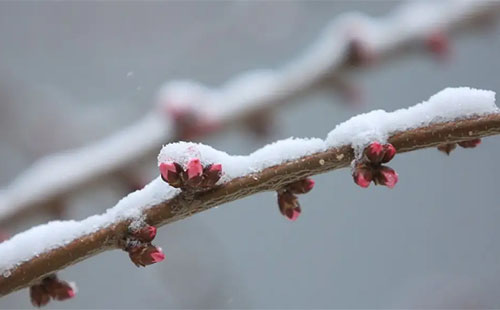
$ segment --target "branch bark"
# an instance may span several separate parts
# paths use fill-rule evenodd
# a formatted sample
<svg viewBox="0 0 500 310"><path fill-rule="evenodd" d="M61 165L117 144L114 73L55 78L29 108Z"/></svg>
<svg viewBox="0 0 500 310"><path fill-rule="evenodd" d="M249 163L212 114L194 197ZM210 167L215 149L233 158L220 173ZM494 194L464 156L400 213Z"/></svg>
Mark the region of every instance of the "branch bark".
<svg viewBox="0 0 500 310"><path fill-rule="evenodd" d="M183 192L172 199L160 203L145 210L144 215L148 224L156 226L161 226L190 216L197 213L222 204L246 197L259 192L277 190L292 182L314 175L337 169L348 167L354 158L354 152L350 145L334 148L279 165L268 168L263 171L232 180L209 191L195 194L187 194ZM66 245L51 250L20 264L8 277L0 277L0 297L30 285L45 276L107 250L119 249L126 235L130 220L124 220L73 241ZM437 123L427 126L396 133L387 140L396 148L398 153L403 153L436 146L443 143L451 143L500 134L500 113L470 118L451 122Z"/></svg>

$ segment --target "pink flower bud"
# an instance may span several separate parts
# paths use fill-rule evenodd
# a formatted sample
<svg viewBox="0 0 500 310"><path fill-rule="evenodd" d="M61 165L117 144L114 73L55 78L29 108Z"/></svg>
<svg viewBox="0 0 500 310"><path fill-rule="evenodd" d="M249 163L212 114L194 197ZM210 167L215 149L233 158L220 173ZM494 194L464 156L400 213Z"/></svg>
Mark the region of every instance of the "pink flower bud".
<svg viewBox="0 0 500 310"><path fill-rule="evenodd" d="M150 242L155 238L157 231L156 227L154 226L147 225L139 229L131 231L131 235L135 238L143 242Z"/></svg>
<svg viewBox="0 0 500 310"><path fill-rule="evenodd" d="M278 192L278 204L280 212L287 218L292 221L295 221L299 216L301 212L300 204L299 203L297 197L288 191Z"/></svg>
<svg viewBox="0 0 500 310"><path fill-rule="evenodd" d="M444 144L439 144L437 147L438 150L442 152L447 154L448 155L456 148L457 144L455 143L448 143Z"/></svg>
<svg viewBox="0 0 500 310"><path fill-rule="evenodd" d="M449 40L445 33L439 31L435 31L430 35L426 38L425 43L428 49L435 55L439 58L443 60L450 56L450 45Z"/></svg>
<svg viewBox="0 0 500 310"><path fill-rule="evenodd" d="M369 187L370 182L372 181L373 177L372 169L369 167L361 164L357 166L354 170L353 175L354 182L358 185L363 188L365 188Z"/></svg>
<svg viewBox="0 0 500 310"><path fill-rule="evenodd" d="M287 190L294 194L303 194L307 193L313 189L315 182L310 178L306 178L290 184L286 186Z"/></svg>
<svg viewBox="0 0 500 310"><path fill-rule="evenodd" d="M30 287L30 295L31 303L36 307L40 307L46 305L50 300L50 296L45 287L44 286L39 284L40 285L34 285Z"/></svg>
<svg viewBox="0 0 500 310"><path fill-rule="evenodd" d="M481 139L479 138L475 139L465 141L459 142L458 141L458 145L459 145L464 148L474 148L478 146L481 142Z"/></svg>
<svg viewBox="0 0 500 310"><path fill-rule="evenodd" d="M220 164L213 164L205 167L203 171L203 179L202 186L205 187L213 187L221 177L222 175L222 165Z"/></svg>
<svg viewBox="0 0 500 310"><path fill-rule="evenodd" d="M364 152L366 156L371 163L377 163L381 162L381 161L384 156L384 146L378 142L376 141L371 143L368 147L366 147Z"/></svg>
<svg viewBox="0 0 500 310"><path fill-rule="evenodd" d="M182 177L181 179L181 174L184 172L182 167L177 163L173 162L167 162L165 163L161 163L159 167L161 174L162 179L170 185L177 188L182 186L183 184Z"/></svg>
<svg viewBox="0 0 500 310"><path fill-rule="evenodd" d="M187 171L188 179L193 179L193 178L201 176L203 171L203 168L199 159L195 158L194 158L190 160L187 165Z"/></svg>
<svg viewBox="0 0 500 310"><path fill-rule="evenodd" d="M72 298L76 295L74 290L67 282L63 281L59 281L48 287L49 293L51 296L53 298L60 301Z"/></svg>
<svg viewBox="0 0 500 310"><path fill-rule="evenodd" d="M59 279L55 274L53 274L46 277L42 280L42 285L48 293L52 298L60 301L72 298L76 295L73 287L68 283Z"/></svg>
<svg viewBox="0 0 500 310"><path fill-rule="evenodd" d="M378 185L384 185L390 188L394 187L398 181L398 175L392 168L384 166L381 166L381 167L376 170L378 170L374 178L374 183Z"/></svg>
<svg viewBox="0 0 500 310"><path fill-rule="evenodd" d="M146 245L142 245L136 246L128 250L129 256L133 263L137 266L144 266L153 264L164 260L165 256L161 249L161 248L148 244Z"/></svg>

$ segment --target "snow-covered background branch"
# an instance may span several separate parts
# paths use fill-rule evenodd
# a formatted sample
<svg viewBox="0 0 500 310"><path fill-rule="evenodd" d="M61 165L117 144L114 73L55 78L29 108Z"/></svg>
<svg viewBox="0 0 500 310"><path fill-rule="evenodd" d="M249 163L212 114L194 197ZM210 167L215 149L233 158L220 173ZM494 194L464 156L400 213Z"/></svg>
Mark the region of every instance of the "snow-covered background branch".
<svg viewBox="0 0 500 310"><path fill-rule="evenodd" d="M377 18L357 13L346 13L332 19L318 37L299 57L278 69L260 69L239 74L218 88L210 88L193 81L172 81L162 87L158 93L156 109L138 122L115 134L98 142L78 149L66 151L39 160L31 167L20 175L0 193L0 222L5 226L13 220L25 217L29 212L60 205L74 191L105 176L116 174L121 177L120 171L154 152L160 144L185 138L192 139L224 128L229 124L242 123L250 117L263 118L262 109L267 115L279 104L286 103L299 94L328 83L331 88L341 88L342 92L353 93L352 87L337 77L341 70L357 64L379 61L405 49L416 50L428 48L440 57L446 57L446 37L459 27L474 26L473 22L492 16L500 5L471 1L412 3L404 5L383 17ZM133 71L126 74L132 78Z"/></svg>
<svg viewBox="0 0 500 310"><path fill-rule="evenodd" d="M229 307L324 307L497 306L499 249L496 245L498 211L495 176L490 173L496 162L499 146L497 139L487 139L478 149L455 151L449 158L433 149L408 154L401 160L396 156L394 166L400 174L412 178L402 178L395 190L359 189L348 182L349 170L317 177L315 192L300 198L308 214L292 224L278 217L274 195L258 195L239 201L235 207L215 209L162 228L154 242L164 246L167 254L166 262L137 271L123 252L111 251L80 263L60 274L62 279L77 280L81 289L77 298L61 304L51 303L48 308ZM0 36L4 44L0 67L2 92L0 157L5 164L0 167L2 184L6 185L38 158L53 152L83 145L117 131L140 119L151 106L156 92L165 80L188 78L216 88L243 71L259 68L281 68L312 43L333 17L347 11L360 11L371 16L387 16L398 3L392 2L333 2L247 3L93 3L2 3ZM342 73L342 80L353 83L364 90L366 105L353 108L332 103L339 101L327 88L308 95L305 100L293 99L291 105L277 114L277 130L262 142L245 133L221 131L203 142L233 154L248 154L266 142L289 137L322 136L336 124L360 112L381 108L389 111L418 102L445 87L466 85L498 91L498 25L484 22L473 32L459 32L451 38L451 58L446 62L434 61L421 45L411 57L396 57L394 61L359 74L355 71ZM105 177L70 197L65 217L79 220L100 213L123 196L121 182ZM30 304L25 290L0 299L0 308L26 308ZM11 233L45 221L47 217L39 216L12 227ZM150 168L145 175L157 174L157 169ZM128 166L121 173L136 169ZM98 270L98 276L88 270Z"/></svg>

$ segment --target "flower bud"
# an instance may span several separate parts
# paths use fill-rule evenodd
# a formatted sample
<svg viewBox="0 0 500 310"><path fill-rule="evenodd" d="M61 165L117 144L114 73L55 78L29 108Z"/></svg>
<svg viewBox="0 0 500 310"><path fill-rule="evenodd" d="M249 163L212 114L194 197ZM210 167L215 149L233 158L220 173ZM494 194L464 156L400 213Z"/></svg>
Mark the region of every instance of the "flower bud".
<svg viewBox="0 0 500 310"><path fill-rule="evenodd" d="M378 170L373 180L376 185L384 185L390 188L394 187L398 181L398 175L392 168L384 166L381 166Z"/></svg>
<svg viewBox="0 0 500 310"><path fill-rule="evenodd" d="M43 285L39 284L38 285L34 285L30 287L30 295L31 303L36 307L40 307L46 305L50 300L50 296L46 289Z"/></svg>
<svg viewBox="0 0 500 310"><path fill-rule="evenodd" d="M202 186L205 187L213 187L218 181L221 178L222 174L222 165L220 164L213 164L206 166L203 171L203 179Z"/></svg>
<svg viewBox="0 0 500 310"><path fill-rule="evenodd" d="M447 143L443 144L439 144L437 147L438 150L442 152L447 154L448 155L456 148L457 144L455 143Z"/></svg>
<svg viewBox="0 0 500 310"><path fill-rule="evenodd" d="M131 231L131 235L135 238L143 242L150 242L155 238L157 231L156 226L146 225L138 229L136 229Z"/></svg>
<svg viewBox="0 0 500 310"><path fill-rule="evenodd" d="M68 282L60 280L56 275L57 274L53 274L46 277L42 280L42 284L48 293L52 298L60 301L72 298L75 296L75 290Z"/></svg>
<svg viewBox="0 0 500 310"><path fill-rule="evenodd" d="M303 194L307 193L312 190L315 184L314 180L310 178L306 178L287 185L286 188L289 191L294 194Z"/></svg>
<svg viewBox="0 0 500 310"><path fill-rule="evenodd" d="M278 204L280 212L287 218L292 221L295 221L299 216L301 212L300 205L296 196L288 191L278 192Z"/></svg>
<svg viewBox="0 0 500 310"><path fill-rule="evenodd" d="M395 148L392 144L388 143L384 145L384 153L383 157L381 161L382 163L386 163L390 161L394 157L396 153L396 149Z"/></svg>
<svg viewBox="0 0 500 310"><path fill-rule="evenodd" d="M161 249L161 248L148 244L146 245L142 245L136 246L128 250L129 256L133 263L137 266L144 266L153 264L164 260L165 256Z"/></svg>
<svg viewBox="0 0 500 310"><path fill-rule="evenodd" d="M364 153L368 160L372 163L380 163L384 156L384 149L383 145L376 141L372 142L369 146L365 148Z"/></svg>
<svg viewBox="0 0 500 310"><path fill-rule="evenodd" d="M464 148L474 148L478 146L481 142L481 140L480 138L476 138L476 139L469 140L460 142L458 142L458 145Z"/></svg>
<svg viewBox="0 0 500 310"><path fill-rule="evenodd" d="M161 163L159 167L161 174L162 179L170 185L170 186L178 188L182 186L183 185L183 181L181 175L184 172L182 166L181 167L178 163L172 162L167 162L165 163Z"/></svg>
<svg viewBox="0 0 500 310"><path fill-rule="evenodd" d="M353 175L354 182L358 185L363 188L365 188L369 187L369 185L373 178L373 173L371 168L365 165L361 164L358 164L354 170Z"/></svg>

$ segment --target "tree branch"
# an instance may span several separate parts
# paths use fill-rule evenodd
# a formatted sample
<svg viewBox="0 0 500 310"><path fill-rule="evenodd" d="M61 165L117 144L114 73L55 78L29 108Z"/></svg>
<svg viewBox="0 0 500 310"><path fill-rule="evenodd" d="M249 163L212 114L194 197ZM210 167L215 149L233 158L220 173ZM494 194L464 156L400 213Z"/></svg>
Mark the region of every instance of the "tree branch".
<svg viewBox="0 0 500 310"><path fill-rule="evenodd" d="M306 177L337 169L348 167L354 158L354 151L350 145L333 148L265 169L259 172L234 179L207 192L193 193L182 192L173 198L144 209L144 217L146 222L151 225L159 226L188 217L192 215L218 205L246 197L259 192L278 190L288 184L302 179ZM63 246L59 246L19 264L17 267L0 277L0 297L34 283L42 277L67 267L87 258L107 250L120 248L127 235L127 230L132 220L121 220L85 236L76 239ZM398 153L413 151L438 145L444 143L453 143L483 137L500 134L500 112L494 114L441 123L436 123L426 126L395 133L389 137L388 141L396 148Z"/></svg>
<svg viewBox="0 0 500 310"><path fill-rule="evenodd" d="M421 51L426 39L437 31L450 32L472 26L478 21L482 21L498 13L500 2L469 1L471 2L444 2L411 4L400 8L383 19L377 20L358 14L345 14L331 21L318 40L307 53L281 70L267 70L257 78L254 72L245 73L234 78L219 89L208 90L208 102L198 102L196 106L198 115L211 115L215 111L220 111L210 121L218 126L211 128L211 132L239 123L250 115L266 109L273 109L293 98L323 84L333 87L339 76L363 62L363 51L375 56L379 60L385 60L414 50ZM179 132L175 132L175 122L155 112L148 115L133 126L97 143L62 154L56 154L39 161L0 193L0 225L7 226L41 208L49 207L55 202L60 202L68 195L82 187L106 176L113 175L136 162L141 158L154 156L159 145L169 141L179 140ZM126 152L115 153L116 145L132 145ZM414 18L423 8L415 6L423 6L434 13Z"/></svg>

